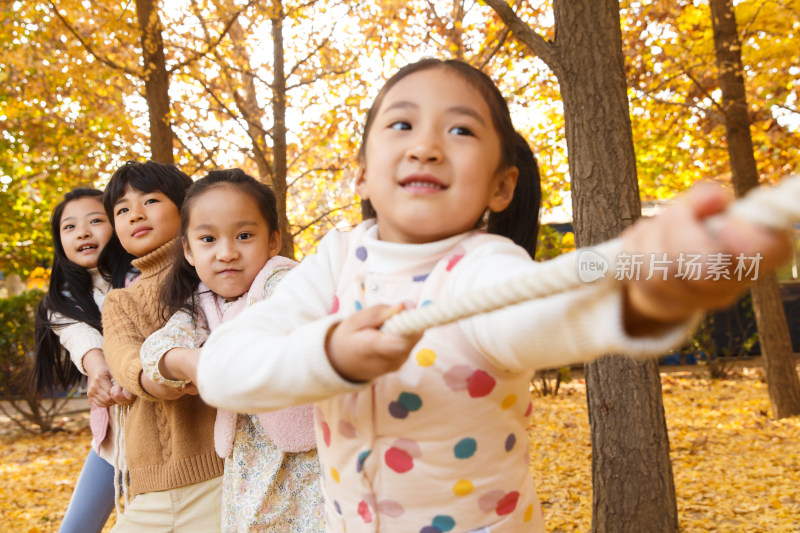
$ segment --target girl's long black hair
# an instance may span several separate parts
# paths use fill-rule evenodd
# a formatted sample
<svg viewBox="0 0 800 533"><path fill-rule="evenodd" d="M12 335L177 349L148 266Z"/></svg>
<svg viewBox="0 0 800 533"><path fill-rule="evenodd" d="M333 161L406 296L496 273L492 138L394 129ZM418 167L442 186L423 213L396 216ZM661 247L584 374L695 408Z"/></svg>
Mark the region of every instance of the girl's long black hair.
<svg viewBox="0 0 800 533"><path fill-rule="evenodd" d="M67 390L78 383L82 376L69 357L62 349L59 338L53 331L55 325L50 318L52 313L57 313L77 323L82 322L102 333L101 313L93 298L92 278L88 270L72 262L66 256L60 236L60 224L64 209L69 202L86 197L95 197L102 202L102 191L89 188L77 188L65 194L63 200L54 208L51 218L51 228L54 252L48 291L40 301L35 314L35 341L34 388L40 393L60 386ZM117 239L113 234L109 242Z"/></svg>
<svg viewBox="0 0 800 533"><path fill-rule="evenodd" d="M488 105L493 123L501 142L501 169L516 166L519 173L512 201L506 209L500 212L489 212L486 221L488 232L508 237L534 257L539 227L539 213L541 202L541 187L538 166L533 153L526 140L514 129L507 104L500 91L488 75L462 61L428 58L405 66L392 76L380 90L373 104L367 113L359 153L359 160L363 164L366 152L366 142L374 119L387 92L402 79L414 73L435 68L450 69L479 91ZM369 200L362 200L362 218L376 218L376 213ZM477 221L476 226L482 226L484 219Z"/></svg>
<svg viewBox="0 0 800 533"><path fill-rule="evenodd" d="M225 186L233 186L255 201L271 232L279 230L277 203L274 191L267 185L257 180L239 168L210 171L207 176L196 181L187 192L180 210L181 218L179 237L183 245L185 241L193 203L203 194L213 189ZM187 310L195 323L199 315L198 303L195 296L200 280L195 269L185 258L183 246L176 246L171 267L159 292L162 319L167 320L179 310Z"/></svg>

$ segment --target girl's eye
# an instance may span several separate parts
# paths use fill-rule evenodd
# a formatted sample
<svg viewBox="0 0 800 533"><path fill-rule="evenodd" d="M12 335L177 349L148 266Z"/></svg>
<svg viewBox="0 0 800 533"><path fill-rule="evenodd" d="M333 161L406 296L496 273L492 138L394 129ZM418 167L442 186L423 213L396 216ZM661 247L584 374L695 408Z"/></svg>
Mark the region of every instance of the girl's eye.
<svg viewBox="0 0 800 533"><path fill-rule="evenodd" d="M470 136L474 136L472 130L466 127L461 126L457 126L450 129L449 132L450 133L457 135Z"/></svg>
<svg viewBox="0 0 800 533"><path fill-rule="evenodd" d="M72 224L66 224L62 229L62 231L65 231L73 229L75 226Z"/></svg>
<svg viewBox="0 0 800 533"><path fill-rule="evenodd" d="M118 209L115 214L117 216L121 215L127 212L128 212L128 208L123 207L123 208Z"/></svg>
<svg viewBox="0 0 800 533"><path fill-rule="evenodd" d="M411 126L409 122L403 121L396 121L389 125L390 130L391 129L398 130L410 130Z"/></svg>
<svg viewBox="0 0 800 533"><path fill-rule="evenodd" d="M91 224L98 224L105 223L105 220L100 218L95 218L90 221Z"/></svg>
<svg viewBox="0 0 800 533"><path fill-rule="evenodd" d="M204 243L213 243L215 240L215 238L211 236L201 236L199 240Z"/></svg>
<svg viewBox="0 0 800 533"><path fill-rule="evenodd" d="M144 205L148 205L153 203L157 203L158 201L158 199L154 198L150 198L146 200L145 199Z"/></svg>
<svg viewBox="0 0 800 533"><path fill-rule="evenodd" d="M237 235L237 237L238 240L247 240L251 238L252 238L252 234L247 232L244 232Z"/></svg>

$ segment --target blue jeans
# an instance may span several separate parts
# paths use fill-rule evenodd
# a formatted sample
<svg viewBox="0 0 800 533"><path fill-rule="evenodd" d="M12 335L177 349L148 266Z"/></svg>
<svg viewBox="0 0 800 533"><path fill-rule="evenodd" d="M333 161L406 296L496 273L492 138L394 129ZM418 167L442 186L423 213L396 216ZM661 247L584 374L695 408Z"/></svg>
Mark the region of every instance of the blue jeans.
<svg viewBox="0 0 800 533"><path fill-rule="evenodd" d="M60 526L59 533L100 533L114 507L114 467L96 454L95 450L90 450L76 484L69 504L63 520Z"/></svg>

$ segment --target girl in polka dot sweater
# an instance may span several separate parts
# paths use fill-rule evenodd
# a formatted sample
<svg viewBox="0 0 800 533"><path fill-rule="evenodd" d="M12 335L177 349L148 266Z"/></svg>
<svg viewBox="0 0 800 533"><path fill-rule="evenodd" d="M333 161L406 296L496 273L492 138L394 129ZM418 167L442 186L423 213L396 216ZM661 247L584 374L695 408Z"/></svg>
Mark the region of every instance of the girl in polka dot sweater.
<svg viewBox="0 0 800 533"><path fill-rule="evenodd" d="M245 413L315 402L315 422L328 532L544 532L542 512L529 471L528 424L531 413L529 382L534 369L558 367L612 353L654 356L681 342L698 317L700 304L718 306L734 300L743 283L652 279L615 284L596 284L404 337L380 331L381 324L399 310L428 305L538 270L531 258L536 237L540 194L537 166L528 144L513 128L506 103L492 81L481 72L459 61L424 60L401 69L382 89L367 116L356 184L367 220L348 233L333 231L322 240L317 251L289 274L270 300L253 306L212 334L202 350L196 379L201 395L211 404ZM762 252L762 269L774 267L790 250L786 239L749 225L724 223L712 238L698 220L724 208L726 197L716 188L700 187L655 220L635 226L625 237L626 250L668 252Z"/></svg>

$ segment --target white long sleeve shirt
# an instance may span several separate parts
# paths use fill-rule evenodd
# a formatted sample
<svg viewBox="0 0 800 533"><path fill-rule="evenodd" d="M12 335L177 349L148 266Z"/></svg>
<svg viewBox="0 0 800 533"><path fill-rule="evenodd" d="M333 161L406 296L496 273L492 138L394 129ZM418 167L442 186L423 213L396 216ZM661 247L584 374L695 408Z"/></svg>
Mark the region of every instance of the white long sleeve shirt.
<svg viewBox="0 0 800 533"><path fill-rule="evenodd" d="M233 321L217 329L204 345L198 368L198 385L202 396L209 404L239 412L256 412L315 402L338 394L356 391L366 386L345 380L332 368L325 352L325 338L330 327L347 316L349 310L336 308L336 289L345 259L347 233L333 231L322 240L316 254L308 257L288 275L270 300L254 304ZM665 352L685 339L694 321L681 324L655 337L631 337L625 332L622 321L622 293L618 284L594 285L517 305L459 322L463 332L486 357L499 367L514 371L559 367L593 359L607 353L652 356ZM480 246L461 261L448 282L448 292L453 295L474 291L523 275L534 275L539 267L522 248L504 238ZM377 240L377 226L366 222L354 231L363 233L363 245L368 252L370 271L380 274L407 268L453 248L468 235L463 234L441 241L420 245L399 244Z"/></svg>

